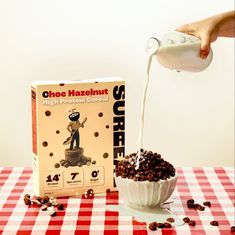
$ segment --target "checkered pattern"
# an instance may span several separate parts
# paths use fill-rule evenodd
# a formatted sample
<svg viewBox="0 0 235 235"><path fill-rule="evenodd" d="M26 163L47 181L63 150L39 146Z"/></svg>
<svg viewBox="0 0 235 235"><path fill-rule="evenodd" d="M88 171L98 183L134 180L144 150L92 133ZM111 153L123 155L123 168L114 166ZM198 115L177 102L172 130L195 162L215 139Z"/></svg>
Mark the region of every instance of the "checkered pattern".
<svg viewBox="0 0 235 235"><path fill-rule="evenodd" d="M235 200L234 179L234 168L229 167L221 168L215 168L207 167L205 168L178 168L179 177L176 189L170 200L174 202L170 204L172 212L182 218L187 216L196 221L197 225L191 228L188 224L170 229L164 229L152 232L148 230L145 222L139 222L128 216L122 216L115 212L105 210L106 205L113 205L119 203L118 192L112 192L104 196L97 195L91 198L79 197L60 198L59 201L64 204L66 209L63 211L58 211L58 215L55 217L48 216L38 208L34 206L29 207L23 204L23 195L27 193L32 194L32 168L0 168L0 234L9 235L13 234L22 235L27 235L31 234L40 235L42 234L65 235L75 234L84 235L146 235L150 234L175 235L218 235L230 235L230 226L235 225L234 216L234 204ZM208 199L212 204L211 208L206 207L206 211L198 211L187 208L186 201L193 197L199 204ZM210 225L211 220L219 220L219 226L215 227Z"/></svg>

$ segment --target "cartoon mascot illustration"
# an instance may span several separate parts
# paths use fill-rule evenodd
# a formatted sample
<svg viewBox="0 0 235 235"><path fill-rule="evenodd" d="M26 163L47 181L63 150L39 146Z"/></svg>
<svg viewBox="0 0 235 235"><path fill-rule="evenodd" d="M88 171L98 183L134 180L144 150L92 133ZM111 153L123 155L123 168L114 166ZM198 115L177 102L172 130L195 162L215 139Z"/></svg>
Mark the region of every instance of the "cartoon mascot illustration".
<svg viewBox="0 0 235 235"><path fill-rule="evenodd" d="M74 108L72 111L73 111L69 116L70 121L67 127L67 130L71 133L69 137L65 140L63 144L66 145L70 144L70 150L77 149L79 149L80 145L80 139L79 128L84 128L84 125L87 120L87 117L85 117L83 121L80 123L79 119L80 117L80 113L78 112L74 112Z"/></svg>
<svg viewBox="0 0 235 235"><path fill-rule="evenodd" d="M80 136L79 129L84 127L85 122L87 121L87 117L86 116L82 122L79 121L80 116L80 112L76 111L74 110L76 109L74 109L70 110L71 114L68 116L70 121L66 129L70 132L70 136L63 142L63 145L67 145L71 144L69 148L65 149L65 159L61 159L60 164L65 167L74 166L78 166L80 167L84 165L90 165L91 163L91 157L86 157L84 154L84 150L80 145Z"/></svg>

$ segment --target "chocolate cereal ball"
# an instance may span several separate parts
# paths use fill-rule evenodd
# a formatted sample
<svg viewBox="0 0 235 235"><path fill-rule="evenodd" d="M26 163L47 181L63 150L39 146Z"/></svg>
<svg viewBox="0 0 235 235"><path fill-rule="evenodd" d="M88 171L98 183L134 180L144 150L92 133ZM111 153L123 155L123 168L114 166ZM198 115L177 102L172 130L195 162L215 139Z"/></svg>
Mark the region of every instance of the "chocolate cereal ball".
<svg viewBox="0 0 235 235"><path fill-rule="evenodd" d="M154 153L151 151L145 151L143 150L139 158L137 153L133 153L127 156L117 164L115 171L116 177L121 176L122 178L126 178L131 179L135 181L148 181L152 182L152 181L156 182L160 180L166 180L170 178L171 177L175 176L175 168L168 162L163 159L160 154L156 153ZM139 159L139 163L138 165L138 161Z"/></svg>

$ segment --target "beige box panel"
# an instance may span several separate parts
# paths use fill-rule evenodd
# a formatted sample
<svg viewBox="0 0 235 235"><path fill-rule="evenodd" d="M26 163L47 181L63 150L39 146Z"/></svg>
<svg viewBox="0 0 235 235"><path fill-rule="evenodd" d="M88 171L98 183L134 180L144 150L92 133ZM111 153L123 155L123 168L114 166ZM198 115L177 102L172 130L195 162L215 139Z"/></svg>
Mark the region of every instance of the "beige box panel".
<svg viewBox="0 0 235 235"><path fill-rule="evenodd" d="M33 110L36 124L36 130L33 130L33 138L36 138L37 144L36 149L37 153L34 153L34 188L35 194L40 195L46 194L56 196L61 196L78 195L92 188L95 193L104 192L108 189L113 189L113 178L114 160L113 156L114 148L114 136L113 125L114 115L113 106L116 101L113 95L114 86L124 86L124 81L120 79L112 78L98 81L98 83L93 81L86 82L84 81L52 83L35 82L31 85L36 93L36 110ZM80 136L80 145L78 149L74 148L70 150L70 144L64 145L63 143L71 137L71 133L67 129L68 125L72 123L72 127L77 126L69 118L70 114L80 112L79 122L86 120L83 125L78 131ZM97 95L91 94L94 90L107 91L103 94ZM62 160L70 162L69 166L61 164ZM124 91L123 94L120 100L124 100ZM124 147L124 143L120 143L120 147ZM119 110L124 110L124 107L120 107ZM81 96L71 96L75 94ZM74 146L77 144L75 140Z"/></svg>

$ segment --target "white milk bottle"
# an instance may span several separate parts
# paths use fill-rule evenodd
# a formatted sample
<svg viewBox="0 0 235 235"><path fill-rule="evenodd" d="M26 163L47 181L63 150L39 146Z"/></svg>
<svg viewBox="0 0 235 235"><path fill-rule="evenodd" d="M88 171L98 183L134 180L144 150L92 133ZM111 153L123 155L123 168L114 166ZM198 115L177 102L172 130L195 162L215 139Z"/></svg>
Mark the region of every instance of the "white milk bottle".
<svg viewBox="0 0 235 235"><path fill-rule="evenodd" d="M180 71L199 72L207 68L210 64L212 60L213 54L211 49L207 58L203 60L200 56L200 52L201 40L194 36L175 31L167 33L163 36L161 41L154 37L149 39L147 43L147 51L153 53L154 51L158 61L161 65L165 67L173 70Z"/></svg>

